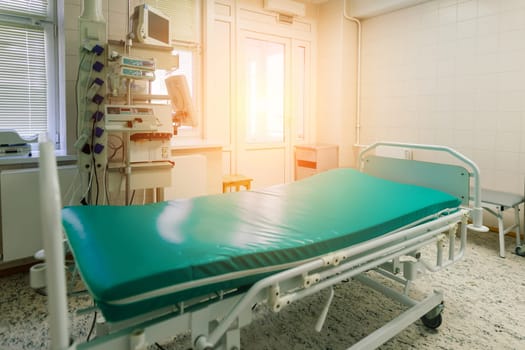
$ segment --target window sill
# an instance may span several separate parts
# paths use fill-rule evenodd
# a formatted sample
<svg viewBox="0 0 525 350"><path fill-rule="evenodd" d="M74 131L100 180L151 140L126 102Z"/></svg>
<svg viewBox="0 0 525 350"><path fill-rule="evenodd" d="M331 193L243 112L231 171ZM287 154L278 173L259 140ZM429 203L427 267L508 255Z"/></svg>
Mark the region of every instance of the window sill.
<svg viewBox="0 0 525 350"><path fill-rule="evenodd" d="M0 166L10 165L27 164L33 164L31 163L37 164L39 159L39 151L33 151L30 156L15 156L17 155L9 156L0 156ZM55 154L58 162L62 163L63 162L76 162L76 155L68 155L64 153L66 152L60 151L56 151Z"/></svg>

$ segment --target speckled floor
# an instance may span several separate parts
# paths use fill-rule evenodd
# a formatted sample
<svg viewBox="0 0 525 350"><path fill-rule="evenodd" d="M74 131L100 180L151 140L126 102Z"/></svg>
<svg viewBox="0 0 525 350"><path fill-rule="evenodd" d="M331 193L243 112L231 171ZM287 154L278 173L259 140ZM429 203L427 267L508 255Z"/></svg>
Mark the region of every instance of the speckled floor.
<svg viewBox="0 0 525 350"><path fill-rule="evenodd" d="M497 252L497 236L492 233L470 233L468 251L463 260L445 270L432 274L427 274L417 281L412 294L421 295L435 289L443 290L445 297L445 310L443 314L443 323L438 330L428 330L418 321L386 343L379 349L525 349L525 258L512 254L513 242L509 237L507 241L507 259L499 258ZM397 315L405 308L356 282L348 282L336 286L334 300L326 322L321 332L317 334L313 328L326 297L326 292L310 297L287 307L277 314L269 313L263 308L257 310L255 320L241 331L242 348L252 350L275 349L286 350L313 349L338 350L347 348L361 338ZM46 298L34 292L29 286L27 273L0 278L0 349L46 349L48 345L48 329L46 321ZM85 340L89 331L93 314L77 316L74 310L91 306L89 298L85 295L69 298L69 305L71 312L72 336L76 339ZM187 350L190 346L187 335L182 335L170 342L159 344L165 349ZM152 345L150 349L160 348Z"/></svg>

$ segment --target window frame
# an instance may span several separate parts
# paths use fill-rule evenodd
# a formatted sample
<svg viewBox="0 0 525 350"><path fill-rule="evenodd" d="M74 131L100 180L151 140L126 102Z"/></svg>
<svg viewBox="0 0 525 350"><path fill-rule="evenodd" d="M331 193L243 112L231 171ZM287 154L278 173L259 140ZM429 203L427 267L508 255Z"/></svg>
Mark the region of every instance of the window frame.
<svg viewBox="0 0 525 350"><path fill-rule="evenodd" d="M64 16L64 0L47 0L47 8L45 16L35 14L28 12L19 12L4 10L0 10L0 22L7 26L27 28L35 27L43 29L45 44L47 92L47 119L46 123L47 127L46 133L51 140L54 140L57 151L65 152L66 148L65 93L65 57ZM37 144L31 144L33 148L37 148Z"/></svg>

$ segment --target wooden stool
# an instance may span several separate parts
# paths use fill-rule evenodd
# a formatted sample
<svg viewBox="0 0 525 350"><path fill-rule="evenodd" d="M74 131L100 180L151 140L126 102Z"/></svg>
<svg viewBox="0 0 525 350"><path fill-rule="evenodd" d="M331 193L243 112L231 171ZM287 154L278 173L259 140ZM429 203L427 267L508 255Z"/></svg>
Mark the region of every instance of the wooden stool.
<svg viewBox="0 0 525 350"><path fill-rule="evenodd" d="M235 191L239 191L240 190L240 186L245 186L246 190L250 190L251 186L251 182L253 179L245 176L243 175L236 174L230 175L232 174L228 175L224 175L223 178L222 185L223 189L223 193L226 193L228 188L229 189L234 186L235 187Z"/></svg>

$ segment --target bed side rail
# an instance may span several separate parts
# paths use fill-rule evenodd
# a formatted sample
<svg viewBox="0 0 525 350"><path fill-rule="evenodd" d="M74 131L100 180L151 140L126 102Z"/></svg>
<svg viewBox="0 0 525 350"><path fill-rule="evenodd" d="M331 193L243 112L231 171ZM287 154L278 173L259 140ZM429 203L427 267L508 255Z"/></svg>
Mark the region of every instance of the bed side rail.
<svg viewBox="0 0 525 350"><path fill-rule="evenodd" d="M473 179L472 193L473 205L471 212L472 224L468 226L472 230L485 232L489 229L483 225L483 210L481 206L481 194L480 171L477 164L461 153L447 146L390 142L377 142L367 147L360 152L359 159L359 165L361 171L392 180L436 188L462 198L464 206L468 206L469 198L470 179ZM461 165L442 164L404 159L379 157L371 155L379 146L394 147L408 149L416 149L448 154L458 161ZM443 176L447 176L444 182Z"/></svg>

